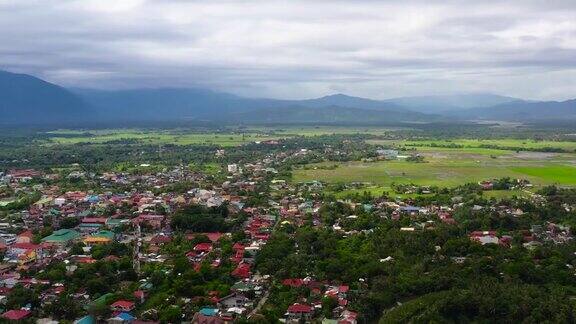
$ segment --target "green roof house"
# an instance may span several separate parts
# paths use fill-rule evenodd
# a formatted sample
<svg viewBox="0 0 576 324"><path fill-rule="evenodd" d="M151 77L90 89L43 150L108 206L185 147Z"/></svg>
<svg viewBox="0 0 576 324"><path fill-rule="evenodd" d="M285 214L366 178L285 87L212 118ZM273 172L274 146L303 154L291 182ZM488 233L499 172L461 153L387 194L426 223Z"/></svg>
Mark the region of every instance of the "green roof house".
<svg viewBox="0 0 576 324"><path fill-rule="evenodd" d="M80 236L80 235L77 231L69 229L61 229L56 231L55 231L50 235L42 239L42 242L58 244L59 245L65 245L72 241Z"/></svg>

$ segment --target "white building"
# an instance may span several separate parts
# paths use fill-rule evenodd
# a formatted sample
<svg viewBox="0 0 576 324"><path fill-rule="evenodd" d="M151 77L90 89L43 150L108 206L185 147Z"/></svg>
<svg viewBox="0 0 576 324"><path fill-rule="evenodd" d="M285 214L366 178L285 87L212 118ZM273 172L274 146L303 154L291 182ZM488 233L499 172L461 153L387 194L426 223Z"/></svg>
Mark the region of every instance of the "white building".
<svg viewBox="0 0 576 324"><path fill-rule="evenodd" d="M227 167L228 172L233 173L237 173L238 171L238 165L236 164L229 164Z"/></svg>

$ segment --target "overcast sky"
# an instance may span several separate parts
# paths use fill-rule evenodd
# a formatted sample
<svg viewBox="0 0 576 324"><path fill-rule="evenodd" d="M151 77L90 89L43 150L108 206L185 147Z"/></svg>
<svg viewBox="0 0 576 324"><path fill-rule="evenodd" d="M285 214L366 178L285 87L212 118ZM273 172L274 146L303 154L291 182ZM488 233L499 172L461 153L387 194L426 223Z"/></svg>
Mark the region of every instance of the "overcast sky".
<svg viewBox="0 0 576 324"><path fill-rule="evenodd" d="M576 0L403 0L399 1L357 0L344 1L334 0L196 0L0 0L0 69L28 73L68 87L126 88L149 87L203 87L257 97L303 98L339 93L378 98L402 96L473 92L489 92L531 99L564 99L576 97Z"/></svg>

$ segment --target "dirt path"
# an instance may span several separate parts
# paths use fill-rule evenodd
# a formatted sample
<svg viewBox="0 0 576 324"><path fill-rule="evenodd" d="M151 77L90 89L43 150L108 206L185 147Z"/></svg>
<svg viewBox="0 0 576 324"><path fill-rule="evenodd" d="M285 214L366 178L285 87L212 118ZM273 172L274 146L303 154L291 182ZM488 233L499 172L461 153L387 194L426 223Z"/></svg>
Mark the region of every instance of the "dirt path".
<svg viewBox="0 0 576 324"><path fill-rule="evenodd" d="M250 318L259 312L262 307L266 302L268 298L270 293L270 289L268 289L265 294L260 300L255 308L249 313L247 317L248 319Z"/></svg>

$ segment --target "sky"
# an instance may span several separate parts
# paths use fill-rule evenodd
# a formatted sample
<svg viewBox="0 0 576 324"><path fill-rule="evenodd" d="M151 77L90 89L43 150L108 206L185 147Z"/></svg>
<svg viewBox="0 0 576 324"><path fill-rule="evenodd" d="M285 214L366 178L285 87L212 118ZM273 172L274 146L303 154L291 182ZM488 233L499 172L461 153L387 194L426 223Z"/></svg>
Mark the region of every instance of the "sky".
<svg viewBox="0 0 576 324"><path fill-rule="evenodd" d="M255 97L308 98L338 93L381 99L404 96L464 93L493 93L537 100L562 100L576 97L576 0L348 0L187 0L0 0L0 69L31 74L66 87L117 89L152 87L201 87Z"/></svg>

